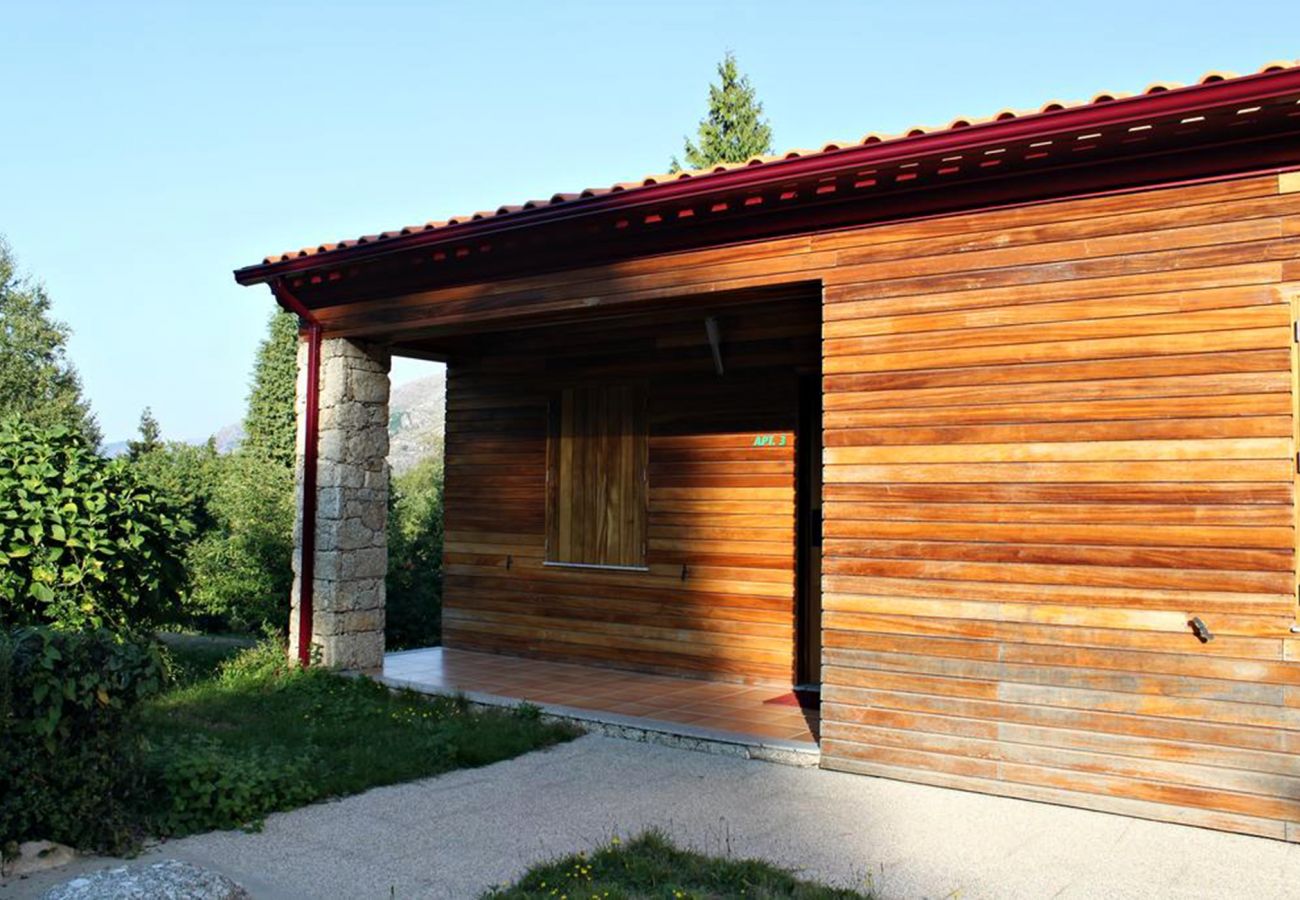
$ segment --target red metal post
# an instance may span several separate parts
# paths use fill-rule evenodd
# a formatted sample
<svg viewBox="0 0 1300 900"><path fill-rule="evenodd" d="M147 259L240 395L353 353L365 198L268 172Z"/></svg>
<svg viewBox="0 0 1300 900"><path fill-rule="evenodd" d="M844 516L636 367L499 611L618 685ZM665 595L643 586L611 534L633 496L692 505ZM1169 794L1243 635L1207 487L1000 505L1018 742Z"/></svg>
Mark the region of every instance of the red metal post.
<svg viewBox="0 0 1300 900"><path fill-rule="evenodd" d="M303 464L299 588L298 658L302 666L309 666L313 618L314 561L315 551L319 417L319 393L321 326L304 304L299 301L286 286L283 279L278 279L270 285L277 300L283 308L296 314L305 325L308 341L304 434L304 460Z"/></svg>

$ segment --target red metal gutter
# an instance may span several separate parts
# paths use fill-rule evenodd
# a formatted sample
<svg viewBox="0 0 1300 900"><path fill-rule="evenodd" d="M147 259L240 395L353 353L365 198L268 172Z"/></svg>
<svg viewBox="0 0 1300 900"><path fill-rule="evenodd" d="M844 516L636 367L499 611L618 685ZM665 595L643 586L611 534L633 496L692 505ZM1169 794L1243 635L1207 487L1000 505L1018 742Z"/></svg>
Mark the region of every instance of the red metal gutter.
<svg viewBox="0 0 1300 900"><path fill-rule="evenodd" d="M316 535L317 467L319 426L319 377L322 328L311 312L288 288L281 278L270 283L272 291L281 306L297 315L306 325L308 341L307 371L301 527L301 561L299 577L298 661L304 667L309 666L313 620L315 539Z"/></svg>
<svg viewBox="0 0 1300 900"><path fill-rule="evenodd" d="M765 163L494 215L480 219L290 259L248 266L233 273L237 282L247 286L283 276L432 245L479 238L545 224L565 222L616 210L630 210L654 204L691 200L720 191L755 189L790 179L824 174L834 170L903 161L926 154L965 152L1003 142L1045 138L1082 129L1106 128L1145 123L1156 118L1183 115L1218 106L1251 106L1300 89L1300 66L1081 106L932 132Z"/></svg>

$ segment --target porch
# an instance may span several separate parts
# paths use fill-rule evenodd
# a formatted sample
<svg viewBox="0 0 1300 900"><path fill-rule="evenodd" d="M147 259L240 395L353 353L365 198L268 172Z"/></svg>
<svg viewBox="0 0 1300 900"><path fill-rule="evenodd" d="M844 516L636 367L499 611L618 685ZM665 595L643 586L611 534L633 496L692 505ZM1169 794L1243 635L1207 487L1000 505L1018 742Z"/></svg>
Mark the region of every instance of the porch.
<svg viewBox="0 0 1300 900"><path fill-rule="evenodd" d="M796 764L816 764L819 720L815 699L779 684L739 684L617 670L609 668L439 647L387 653L379 680L388 685L439 694L459 693L479 704L505 706L526 702L536 705L546 714L577 721L590 730L655 742L771 759Z"/></svg>

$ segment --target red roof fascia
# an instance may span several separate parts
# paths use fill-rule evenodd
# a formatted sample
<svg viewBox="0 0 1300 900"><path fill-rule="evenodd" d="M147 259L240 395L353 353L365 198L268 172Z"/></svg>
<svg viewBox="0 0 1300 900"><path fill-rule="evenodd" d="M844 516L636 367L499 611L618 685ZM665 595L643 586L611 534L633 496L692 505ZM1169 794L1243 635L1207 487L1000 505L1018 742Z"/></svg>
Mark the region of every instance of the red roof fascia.
<svg viewBox="0 0 1300 900"><path fill-rule="evenodd" d="M850 168L901 161L930 154L964 152L991 144L1052 137L1060 134L1096 128L1111 128L1231 105L1248 106L1300 90L1300 68L1290 68L1097 103L862 145L651 185L507 213L437 229L238 269L233 273L238 284L251 285L285 275L304 272L413 249L463 241L549 224L558 224L599 214L706 197L717 193L743 191Z"/></svg>

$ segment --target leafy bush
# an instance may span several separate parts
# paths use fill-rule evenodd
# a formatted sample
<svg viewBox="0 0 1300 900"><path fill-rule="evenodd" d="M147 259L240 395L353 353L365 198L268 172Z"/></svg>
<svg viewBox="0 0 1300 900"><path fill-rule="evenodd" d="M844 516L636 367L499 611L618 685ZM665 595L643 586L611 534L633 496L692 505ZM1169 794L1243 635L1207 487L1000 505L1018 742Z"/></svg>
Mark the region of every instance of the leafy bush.
<svg viewBox="0 0 1300 900"><path fill-rule="evenodd" d="M162 743L149 751L146 770L152 797L146 818L150 831L160 836L178 836L207 830L256 827L268 812L294 808L316 799L318 789L311 770L314 762L311 750L251 747L233 749L214 739L200 735L193 735Z"/></svg>
<svg viewBox="0 0 1300 900"><path fill-rule="evenodd" d="M125 460L107 460L97 455L80 434L62 425L40 427L12 417L0 424L0 626L51 624L73 628L96 627L135 628L156 624L173 615L184 575L180 552L193 527L176 503L142 479Z"/></svg>
<svg viewBox="0 0 1300 900"><path fill-rule="evenodd" d="M200 448L179 443L153 444L132 457L131 464L141 477L182 504L195 527L184 551L186 581L181 610L188 625L207 631L282 632L287 628L294 511L292 471L277 462L247 451L221 456L211 441Z"/></svg>
<svg viewBox="0 0 1300 900"><path fill-rule="evenodd" d="M193 615L207 618L206 626L219 625L240 631L287 631L293 545L294 495L293 472L278 463L243 451L214 460L212 491L207 507L213 523L192 547L186 559L191 581L186 610Z"/></svg>
<svg viewBox="0 0 1300 900"><path fill-rule="evenodd" d="M440 457L431 457L420 462L409 471L393 478L389 502L389 566L386 585L386 640L388 648L395 649L435 645L440 642L443 528L443 465Z"/></svg>
<svg viewBox="0 0 1300 900"><path fill-rule="evenodd" d="M302 671L297 663L289 658L284 642L267 639L239 652L219 666L216 681L225 688L232 688L254 685L269 687Z"/></svg>
<svg viewBox="0 0 1300 900"><path fill-rule="evenodd" d="M318 764L313 746L239 741L203 733L203 729L154 728L150 732L155 738L147 753L145 771L150 798L144 817L150 832L162 836L178 836L216 829L257 828L269 812L296 808L319 798L322 792L312 767ZM282 644L268 639L222 661L206 684L199 682L189 693L202 697L235 698L245 691L260 692L301 670L289 660Z"/></svg>
<svg viewBox="0 0 1300 900"><path fill-rule="evenodd" d="M63 631L42 627L28 627L0 633L0 844L31 839L50 839L82 848L119 851L131 844L136 803L141 789L133 714L139 703L162 689L164 677L163 657L155 644L120 637L106 630Z"/></svg>

